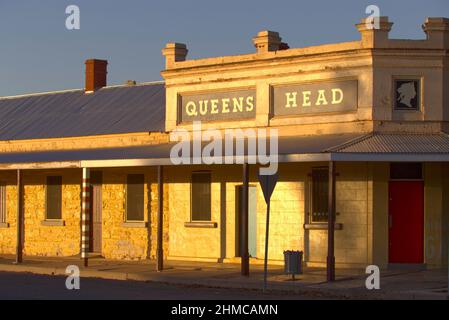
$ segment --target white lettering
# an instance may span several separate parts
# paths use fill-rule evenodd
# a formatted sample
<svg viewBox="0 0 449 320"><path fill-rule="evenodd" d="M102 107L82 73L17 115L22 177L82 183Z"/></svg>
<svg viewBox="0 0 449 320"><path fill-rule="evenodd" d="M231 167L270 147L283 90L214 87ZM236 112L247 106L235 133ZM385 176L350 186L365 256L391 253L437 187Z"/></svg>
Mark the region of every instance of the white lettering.
<svg viewBox="0 0 449 320"><path fill-rule="evenodd" d="M247 105L246 110L248 112L252 111L254 108L254 97L252 96L248 96L246 100Z"/></svg>
<svg viewBox="0 0 449 320"><path fill-rule="evenodd" d="M322 105L326 105L328 104L325 96L325 90L318 90L318 97L316 103L317 106Z"/></svg>
<svg viewBox="0 0 449 320"><path fill-rule="evenodd" d="M243 110L243 97L239 97L241 98L233 98L233 112L242 112Z"/></svg>
<svg viewBox="0 0 449 320"><path fill-rule="evenodd" d="M198 115L196 106L194 102L193 101L189 101L186 105L186 112L188 116L196 116Z"/></svg>
<svg viewBox="0 0 449 320"><path fill-rule="evenodd" d="M297 92L287 92L286 95L286 106L284 107L288 108L293 107L297 107Z"/></svg>
<svg viewBox="0 0 449 320"><path fill-rule="evenodd" d="M303 102L302 106L305 107L311 106L310 98L311 92L312 91L304 91L302 92L303 96Z"/></svg>
<svg viewBox="0 0 449 320"><path fill-rule="evenodd" d="M342 102L343 100L344 95L342 90L339 88L335 88L331 90L332 92L332 104L338 104ZM336 97L339 96L338 98Z"/></svg>

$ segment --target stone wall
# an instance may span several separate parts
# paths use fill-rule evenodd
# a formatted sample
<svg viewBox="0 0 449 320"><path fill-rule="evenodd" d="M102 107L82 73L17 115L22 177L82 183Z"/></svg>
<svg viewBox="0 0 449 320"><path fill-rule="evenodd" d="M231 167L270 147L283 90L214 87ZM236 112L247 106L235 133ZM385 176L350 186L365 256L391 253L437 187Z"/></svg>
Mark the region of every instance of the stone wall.
<svg viewBox="0 0 449 320"><path fill-rule="evenodd" d="M158 210L157 177L157 172L156 168L131 168L127 169L108 169L103 171L103 185L102 189L103 197L103 230L102 253L105 258L134 260L138 259L155 258L157 245L157 214ZM133 226L125 223L126 205L126 180L127 174L145 174L144 201L144 220L147 225ZM164 253L168 255L168 201L164 201ZM164 192L168 200L168 185L165 185Z"/></svg>
<svg viewBox="0 0 449 320"><path fill-rule="evenodd" d="M104 257L114 259L143 259L156 257L158 195L157 190L157 168L130 168L128 169L109 169L103 170L102 203L102 253ZM80 197L81 187L81 170L66 170L28 171L24 174L24 202L25 224L24 254L38 256L71 256L78 255L80 251L80 223L81 201ZM133 227L125 225L126 175L130 173L145 173L145 221L148 222L148 213L150 212L150 226ZM1 172L0 180L7 184L7 228L0 228L0 254L14 254L16 249L17 221L17 193L15 172ZM44 224L45 216L45 184L47 175L62 175L62 214L63 226L49 226ZM164 208L164 253L168 255L168 231L169 227L168 214L168 195L169 185L166 183L164 190L165 195Z"/></svg>
<svg viewBox="0 0 449 320"><path fill-rule="evenodd" d="M241 166L223 166L193 167L188 168L170 168L170 243L170 258L219 261L223 259L236 262L236 187L241 184ZM307 220L308 207L307 198L309 179L308 175L313 167L309 164L282 164L279 169L280 178L272 197L270 219L269 260L282 262L284 250L304 250L307 261L312 265L324 265L327 254L327 230L304 230L304 224ZM365 264L371 259L369 247L373 237L367 232L371 228L372 186L368 177L369 170L367 164L352 164L338 164L337 170L340 175L337 179L337 222L343 224L343 230L338 230L335 235L337 263L341 265L352 264ZM217 223L218 228L187 228L184 223L190 221L190 180L191 172L196 170L212 170L212 221ZM266 207L261 189L257 180L257 167L252 167L250 185L257 185L257 258L252 261L262 260L264 256L266 213Z"/></svg>
<svg viewBox="0 0 449 320"><path fill-rule="evenodd" d="M16 177L15 172L2 172L0 175L0 179L6 186L6 217L7 227L0 228L0 253L5 254L16 254L17 232L17 198Z"/></svg>
<svg viewBox="0 0 449 320"><path fill-rule="evenodd" d="M79 170L60 170L62 171L40 172L26 172L23 177L24 189L24 253L26 255L51 256L70 256L79 254L80 250L80 192L81 176ZM64 226L48 226L43 224L46 218L45 200L46 194L45 184L47 175L62 175L62 219L64 222Z"/></svg>

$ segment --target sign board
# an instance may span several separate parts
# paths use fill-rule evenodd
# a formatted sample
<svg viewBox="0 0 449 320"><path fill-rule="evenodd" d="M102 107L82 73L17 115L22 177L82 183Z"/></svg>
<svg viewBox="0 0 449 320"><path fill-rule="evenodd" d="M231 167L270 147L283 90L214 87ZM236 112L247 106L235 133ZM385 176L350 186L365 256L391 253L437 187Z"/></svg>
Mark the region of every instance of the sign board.
<svg viewBox="0 0 449 320"><path fill-rule="evenodd" d="M281 86L277 86L273 87L273 103L272 110L274 116L312 114L330 112L355 111L358 103L357 80L346 80L344 81L323 82L310 84L301 84Z"/></svg>
<svg viewBox="0 0 449 320"><path fill-rule="evenodd" d="M183 123L195 121L205 121L222 120L220 121L235 120L250 119L255 118L256 112L256 90L252 89L253 90L239 90L218 92L201 94L185 95L180 96L178 123Z"/></svg>
<svg viewBox="0 0 449 320"><path fill-rule="evenodd" d="M270 200L272 194L274 190L278 180L278 173L271 175L263 175L259 174L259 180L264 196L266 203L268 204Z"/></svg>

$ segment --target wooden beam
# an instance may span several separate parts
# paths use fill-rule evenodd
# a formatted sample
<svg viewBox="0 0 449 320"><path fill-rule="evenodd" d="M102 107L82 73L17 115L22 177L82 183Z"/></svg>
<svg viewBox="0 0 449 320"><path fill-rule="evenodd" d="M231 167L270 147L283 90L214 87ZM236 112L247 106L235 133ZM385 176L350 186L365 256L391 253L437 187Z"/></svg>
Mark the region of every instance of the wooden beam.
<svg viewBox="0 0 449 320"><path fill-rule="evenodd" d="M327 281L331 282L335 280L335 267L334 244L334 237L336 202L336 186L335 162L330 160L329 165L329 180L328 185L329 189L328 194L328 244L327 267Z"/></svg>
<svg viewBox="0 0 449 320"><path fill-rule="evenodd" d="M80 161L66 161L62 162L46 162L38 163L40 162L28 163L4 163L0 164L0 170L21 170L26 169L30 170L51 169L57 169L76 168L80 168Z"/></svg>
<svg viewBox="0 0 449 320"><path fill-rule="evenodd" d="M23 186L22 171L17 169L17 232L16 255L16 263L22 263L23 259L23 236L24 232L23 228L24 224L23 199Z"/></svg>
<svg viewBox="0 0 449 320"><path fill-rule="evenodd" d="M248 224L249 190L249 164L245 163L243 166L243 184L242 197L241 201L243 202L243 207L241 219L241 230L242 230L241 234L242 238L241 259L241 274L244 276L249 276L249 261L248 238Z"/></svg>
<svg viewBox="0 0 449 320"><path fill-rule="evenodd" d="M157 233L157 262L156 267L158 272L163 271L163 191L164 187L163 178L163 166L158 166L158 210Z"/></svg>

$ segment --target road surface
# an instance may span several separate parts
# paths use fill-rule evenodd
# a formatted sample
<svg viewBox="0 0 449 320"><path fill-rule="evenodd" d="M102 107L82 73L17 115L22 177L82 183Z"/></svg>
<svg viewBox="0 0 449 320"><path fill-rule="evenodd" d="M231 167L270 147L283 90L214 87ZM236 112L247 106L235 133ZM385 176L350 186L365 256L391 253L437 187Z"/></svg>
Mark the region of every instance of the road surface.
<svg viewBox="0 0 449 320"><path fill-rule="evenodd" d="M156 283L149 283L134 281L126 281L86 278L80 279L80 290L68 290L66 287L66 277L54 276L37 275L25 273L18 273L0 272L0 300L19 299L34 299L39 300L56 299L60 300L83 299L115 299L138 300L146 299L153 300L231 300L235 299L244 300L265 299L263 300L284 299L301 299L301 296L265 294L259 291L226 289L216 289L168 285Z"/></svg>

